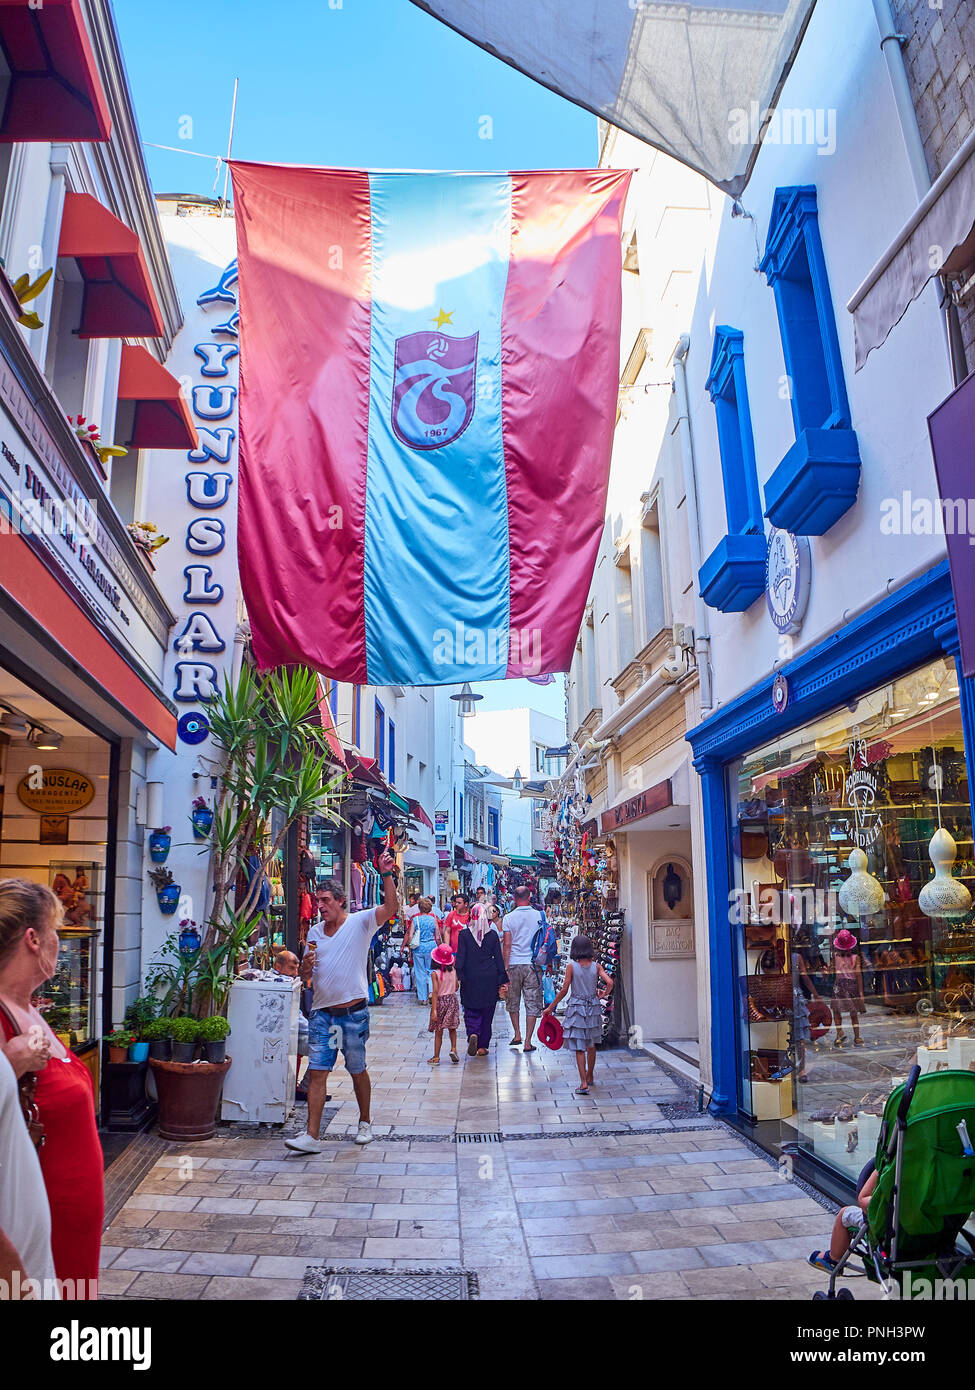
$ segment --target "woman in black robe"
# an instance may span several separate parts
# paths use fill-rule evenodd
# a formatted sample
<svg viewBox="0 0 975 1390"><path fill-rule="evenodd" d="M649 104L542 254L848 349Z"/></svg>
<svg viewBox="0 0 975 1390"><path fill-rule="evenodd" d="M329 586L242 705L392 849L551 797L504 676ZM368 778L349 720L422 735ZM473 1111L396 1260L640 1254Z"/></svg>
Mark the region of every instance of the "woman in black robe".
<svg viewBox="0 0 975 1390"><path fill-rule="evenodd" d="M489 925L485 907L476 903L471 911L469 923L459 934L455 966L460 983L460 994L468 1040L468 1056L486 1056L491 1041L493 1016L498 999L506 996L508 977L504 964L500 936Z"/></svg>

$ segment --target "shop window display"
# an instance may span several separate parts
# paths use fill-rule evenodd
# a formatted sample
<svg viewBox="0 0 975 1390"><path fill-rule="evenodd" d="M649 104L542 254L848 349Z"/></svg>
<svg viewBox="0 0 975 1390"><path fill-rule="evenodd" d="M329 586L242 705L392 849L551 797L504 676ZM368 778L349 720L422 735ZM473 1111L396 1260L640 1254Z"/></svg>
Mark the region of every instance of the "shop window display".
<svg viewBox="0 0 975 1390"><path fill-rule="evenodd" d="M975 851L957 679L953 664L940 660L877 690L809 726L789 733L731 765L729 790L736 827L733 848L737 890L729 915L736 942L740 1007L740 1109L776 1128L765 1136L854 1177L875 1148L884 1100L917 1061L924 1069L975 1068L975 931L970 890L975 888Z"/></svg>

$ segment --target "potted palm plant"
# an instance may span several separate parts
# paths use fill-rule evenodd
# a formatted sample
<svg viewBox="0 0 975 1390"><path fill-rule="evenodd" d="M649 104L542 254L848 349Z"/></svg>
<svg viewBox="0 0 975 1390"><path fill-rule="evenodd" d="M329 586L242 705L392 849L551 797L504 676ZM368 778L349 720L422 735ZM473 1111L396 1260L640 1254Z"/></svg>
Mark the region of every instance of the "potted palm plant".
<svg viewBox="0 0 975 1390"><path fill-rule="evenodd" d="M258 927L260 895L266 875L291 826L299 817L318 814L336 819L342 778L329 776L330 754L320 727L312 723L318 704L318 678L306 668L279 669L257 676L245 664L235 682L226 681L222 692L209 704L208 715L218 754L210 770L217 783L213 807L195 806L194 811L206 810L212 821L201 853L209 855L213 892L209 915L201 922L202 938L197 951L181 955L177 934L172 934L149 975L163 1014L190 1016L175 1019L173 1060L149 1059L159 1093L160 1135L166 1138L195 1141L213 1136L224 1077L232 1059L181 1063L175 1060L179 1036L193 1022L203 1021L214 1035L205 1041L224 1045L228 1026L225 1017L239 953ZM275 834L266 834L275 812ZM238 896L237 883L247 884Z"/></svg>

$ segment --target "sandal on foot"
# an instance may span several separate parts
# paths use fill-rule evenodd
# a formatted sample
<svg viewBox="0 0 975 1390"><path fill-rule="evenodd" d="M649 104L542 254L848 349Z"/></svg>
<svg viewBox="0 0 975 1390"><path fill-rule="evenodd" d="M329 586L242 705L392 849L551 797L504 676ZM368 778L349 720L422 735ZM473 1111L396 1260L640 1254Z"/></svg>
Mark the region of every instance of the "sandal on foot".
<svg viewBox="0 0 975 1390"><path fill-rule="evenodd" d="M835 1269L838 1262L833 1259L828 1251L813 1251L808 1258L808 1263L812 1266L827 1273L832 1273Z"/></svg>
<svg viewBox="0 0 975 1390"><path fill-rule="evenodd" d="M589 1087L587 1086L581 1085L575 1089L574 1094L579 1095L588 1095L589 1091Z"/></svg>
<svg viewBox="0 0 975 1390"><path fill-rule="evenodd" d="M487 1049L478 1049L476 1055L480 1057L484 1057L489 1055Z"/></svg>
<svg viewBox="0 0 975 1390"><path fill-rule="evenodd" d="M450 1059L452 1063L458 1063L459 1059L458 1055L456 1051L451 1050L449 1054Z"/></svg>
<svg viewBox="0 0 975 1390"><path fill-rule="evenodd" d="M439 1065L440 1061L439 1057L431 1057L428 1061L428 1065Z"/></svg>
<svg viewBox="0 0 975 1390"><path fill-rule="evenodd" d="M522 1039L519 1037L514 1037L509 1042L509 1046L518 1046L522 1045Z"/></svg>
<svg viewBox="0 0 975 1390"><path fill-rule="evenodd" d="M476 1034L474 1034L469 1037L467 1051L467 1056L475 1056L478 1050L478 1039Z"/></svg>
<svg viewBox="0 0 975 1390"><path fill-rule="evenodd" d="M527 1053L537 1050L536 1045L528 1043L523 1046L523 1052Z"/></svg>

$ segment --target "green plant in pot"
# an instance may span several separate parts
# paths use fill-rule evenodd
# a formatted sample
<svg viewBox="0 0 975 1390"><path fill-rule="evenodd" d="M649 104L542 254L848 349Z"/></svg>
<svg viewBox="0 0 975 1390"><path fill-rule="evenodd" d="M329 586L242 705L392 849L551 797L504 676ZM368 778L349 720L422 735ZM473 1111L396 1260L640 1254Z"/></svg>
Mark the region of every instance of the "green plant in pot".
<svg viewBox="0 0 975 1390"><path fill-rule="evenodd" d="M166 1060L171 1059L172 1049L172 1029L174 1020L167 1018L153 1020L146 1024L142 1036L143 1040L148 1044L149 1052L149 1057Z"/></svg>
<svg viewBox="0 0 975 1390"><path fill-rule="evenodd" d="M230 1026L227 1019L218 1015L214 1015L202 1020L200 1027L200 1041L202 1045L203 1060L213 1063L219 1063L225 1061L226 1045L226 1039L230 1032Z"/></svg>
<svg viewBox="0 0 975 1390"><path fill-rule="evenodd" d="M195 1059L200 1030L200 1021L191 1017L183 1016L170 1020L172 1043L172 1060L176 1063L192 1063Z"/></svg>

